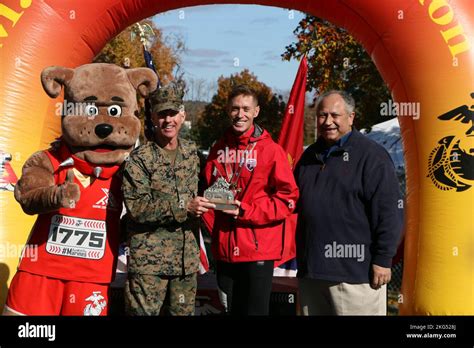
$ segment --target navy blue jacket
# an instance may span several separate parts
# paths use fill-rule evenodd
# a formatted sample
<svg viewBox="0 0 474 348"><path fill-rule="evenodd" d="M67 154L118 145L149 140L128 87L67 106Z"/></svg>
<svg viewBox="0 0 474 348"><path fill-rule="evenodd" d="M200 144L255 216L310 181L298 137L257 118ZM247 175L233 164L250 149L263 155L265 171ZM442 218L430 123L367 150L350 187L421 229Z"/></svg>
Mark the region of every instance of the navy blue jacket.
<svg viewBox="0 0 474 348"><path fill-rule="evenodd" d="M403 215L398 182L393 163L387 151L380 145L353 129L346 141L330 151L326 159L327 147L322 138L307 148L296 167L295 176L300 192L300 196L297 208L298 212L297 247L298 276L339 282L356 283L371 283L371 263L384 267L390 267L401 237Z"/></svg>

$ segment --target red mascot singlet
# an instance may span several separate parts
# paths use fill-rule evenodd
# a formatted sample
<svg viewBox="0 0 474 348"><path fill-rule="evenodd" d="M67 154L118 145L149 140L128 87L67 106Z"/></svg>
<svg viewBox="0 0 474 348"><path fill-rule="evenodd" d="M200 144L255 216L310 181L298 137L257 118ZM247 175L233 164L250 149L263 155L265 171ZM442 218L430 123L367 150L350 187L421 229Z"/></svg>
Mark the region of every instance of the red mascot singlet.
<svg viewBox="0 0 474 348"><path fill-rule="evenodd" d="M19 270L54 278L65 280L99 283L110 283L113 277L118 249L120 215L122 210L121 181L116 172L120 166L103 166L99 177L90 181L90 185L86 187L75 177L74 182L80 186L80 198L73 209L63 208L52 212L39 215L30 235L26 248L37 248L37 254L25 252L19 265ZM94 178L93 174L94 166L70 154L66 146L62 144L58 150L49 150L45 152L50 159L54 169L55 183L59 185L65 182L67 173L73 167L83 174ZM59 167L59 164L69 157L74 159L74 166ZM35 258L25 256L36 254Z"/></svg>

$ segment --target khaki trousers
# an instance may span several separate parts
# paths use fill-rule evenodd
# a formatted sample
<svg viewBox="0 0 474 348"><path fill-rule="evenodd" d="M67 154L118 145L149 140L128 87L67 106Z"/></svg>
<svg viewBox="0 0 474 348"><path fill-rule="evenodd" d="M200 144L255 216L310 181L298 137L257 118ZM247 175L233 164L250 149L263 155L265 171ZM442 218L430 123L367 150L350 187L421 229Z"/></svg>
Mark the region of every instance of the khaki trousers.
<svg viewBox="0 0 474 348"><path fill-rule="evenodd" d="M303 278L305 279L299 279L299 286L301 313L306 316L311 315L386 315L387 311L387 289L385 285L376 290L372 289L369 284L353 284Z"/></svg>

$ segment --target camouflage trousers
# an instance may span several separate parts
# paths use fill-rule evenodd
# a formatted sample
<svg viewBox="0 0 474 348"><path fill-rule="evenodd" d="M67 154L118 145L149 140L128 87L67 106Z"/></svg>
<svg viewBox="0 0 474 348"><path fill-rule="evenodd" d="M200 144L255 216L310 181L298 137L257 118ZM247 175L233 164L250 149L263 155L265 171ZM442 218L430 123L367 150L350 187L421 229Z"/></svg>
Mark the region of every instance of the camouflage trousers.
<svg viewBox="0 0 474 348"><path fill-rule="evenodd" d="M129 274L125 289L125 309L127 315L152 316L158 316L163 306L167 308L170 315L175 316L187 316L194 315L197 284L197 272L189 275L181 276L148 275L138 274Z"/></svg>

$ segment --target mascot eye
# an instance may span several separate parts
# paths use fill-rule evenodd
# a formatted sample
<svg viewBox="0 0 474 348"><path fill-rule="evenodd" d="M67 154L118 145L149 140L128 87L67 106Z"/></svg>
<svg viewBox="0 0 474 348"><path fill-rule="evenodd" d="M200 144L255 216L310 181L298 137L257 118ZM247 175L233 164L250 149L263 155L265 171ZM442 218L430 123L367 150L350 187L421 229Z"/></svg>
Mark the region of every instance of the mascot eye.
<svg viewBox="0 0 474 348"><path fill-rule="evenodd" d="M87 105L85 108L85 112L87 116L93 116L97 115L99 111L97 107L94 105Z"/></svg>
<svg viewBox="0 0 474 348"><path fill-rule="evenodd" d="M113 117L119 117L121 114L122 110L120 106L116 105L111 105L113 106L108 107L108 114Z"/></svg>

